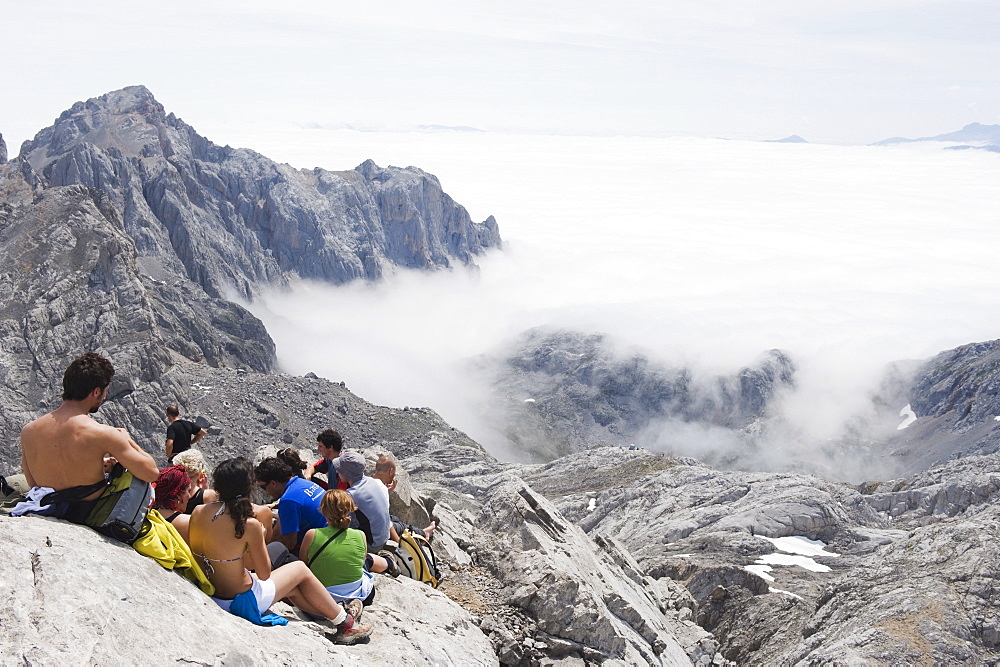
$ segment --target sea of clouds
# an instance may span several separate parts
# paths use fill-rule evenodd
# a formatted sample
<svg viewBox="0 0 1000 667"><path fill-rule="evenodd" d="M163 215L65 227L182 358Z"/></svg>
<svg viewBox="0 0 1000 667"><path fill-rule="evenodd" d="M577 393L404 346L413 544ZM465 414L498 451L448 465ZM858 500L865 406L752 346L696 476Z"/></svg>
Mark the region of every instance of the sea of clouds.
<svg viewBox="0 0 1000 667"><path fill-rule="evenodd" d="M867 409L871 391L889 361L924 358L964 343L996 338L1000 327L1000 273L995 268L1000 235L1000 155L979 151L949 151L939 142L878 147L767 143L697 138L579 137L461 131L385 132L289 127L273 129L225 126L221 142L250 147L274 159L304 168L351 169L369 157L384 167L414 165L438 176L445 190L478 221L495 214L506 248L480 258L478 270L391 274L381 285L300 285L291 293L272 293L250 306L274 336L282 369L295 374L310 372L340 382L371 402L395 406L429 406L502 457L513 456L487 415L488 393L468 374L466 360L497 349L529 326L556 326L607 334L670 365L687 365L708 373L731 373L772 347L787 351L798 365L798 390L783 401L784 418L812 442L837 437L849 417ZM683 438L660 438L662 448L695 457L705 451L696 434Z"/></svg>

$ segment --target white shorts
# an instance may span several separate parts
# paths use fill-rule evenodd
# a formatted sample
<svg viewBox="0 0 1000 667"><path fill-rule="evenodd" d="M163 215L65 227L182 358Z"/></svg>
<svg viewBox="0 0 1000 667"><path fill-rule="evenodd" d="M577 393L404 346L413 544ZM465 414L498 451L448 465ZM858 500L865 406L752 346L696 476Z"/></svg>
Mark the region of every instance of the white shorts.
<svg viewBox="0 0 1000 667"><path fill-rule="evenodd" d="M276 591L275 583L270 579L266 580L260 580L251 572L252 584L251 589L257 602L259 613L264 614L274 602ZM233 601L221 599L213 597L212 599L219 607L228 612Z"/></svg>

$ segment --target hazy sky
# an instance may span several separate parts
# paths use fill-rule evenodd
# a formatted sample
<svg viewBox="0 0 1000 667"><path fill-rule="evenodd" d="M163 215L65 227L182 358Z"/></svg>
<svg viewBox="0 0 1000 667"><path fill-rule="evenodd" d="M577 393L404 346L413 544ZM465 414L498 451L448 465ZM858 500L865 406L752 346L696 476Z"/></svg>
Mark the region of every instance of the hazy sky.
<svg viewBox="0 0 1000 667"><path fill-rule="evenodd" d="M264 124L283 122L382 129L427 124L554 132L716 136L752 139L780 138L794 133L819 143L868 143L892 136L921 137L952 131L970 122L1000 123L1000 4L990 0L717 1L636 0L479 3L464 1L348 3L256 0L153 3L57 0L48 2L4 2L4 65L0 70L0 127L11 153L73 103L131 84L144 84L169 109L197 128L217 126L229 119Z"/></svg>

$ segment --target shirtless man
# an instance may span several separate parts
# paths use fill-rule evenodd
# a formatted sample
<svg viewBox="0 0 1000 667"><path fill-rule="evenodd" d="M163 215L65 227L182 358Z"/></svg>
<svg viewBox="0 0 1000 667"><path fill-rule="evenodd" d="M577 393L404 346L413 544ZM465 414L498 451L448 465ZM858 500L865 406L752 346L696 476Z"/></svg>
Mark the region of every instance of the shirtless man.
<svg viewBox="0 0 1000 667"><path fill-rule="evenodd" d="M23 426L20 437L22 453L21 460L22 470L30 487L47 487L57 490L92 484L104 480L105 456L112 456L136 477L147 482L156 481L159 471L154 458L139 447L124 430L99 423L89 416L97 411L107 398L108 388L114 375L114 368L110 361L97 353L87 352L76 358L66 370L63 379L63 402L57 409ZM96 499L103 491L99 489L84 500Z"/></svg>

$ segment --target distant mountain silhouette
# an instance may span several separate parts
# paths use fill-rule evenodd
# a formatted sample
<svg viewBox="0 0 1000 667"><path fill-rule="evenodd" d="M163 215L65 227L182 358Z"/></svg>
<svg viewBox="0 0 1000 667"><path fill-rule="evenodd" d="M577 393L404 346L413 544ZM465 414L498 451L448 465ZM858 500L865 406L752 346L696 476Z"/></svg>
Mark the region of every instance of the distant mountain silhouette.
<svg viewBox="0 0 1000 667"><path fill-rule="evenodd" d="M791 135L782 139L772 140L764 140L765 142L776 143L809 143L808 141L797 135Z"/></svg>
<svg viewBox="0 0 1000 667"><path fill-rule="evenodd" d="M911 139L900 137L894 137L877 142L871 145L887 145L899 143L930 141L953 142L979 142L994 145L1000 144L1000 125L985 125L978 123L970 123L958 131L934 136Z"/></svg>

